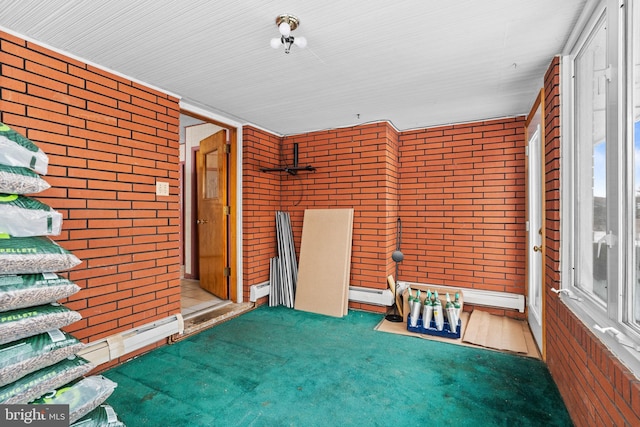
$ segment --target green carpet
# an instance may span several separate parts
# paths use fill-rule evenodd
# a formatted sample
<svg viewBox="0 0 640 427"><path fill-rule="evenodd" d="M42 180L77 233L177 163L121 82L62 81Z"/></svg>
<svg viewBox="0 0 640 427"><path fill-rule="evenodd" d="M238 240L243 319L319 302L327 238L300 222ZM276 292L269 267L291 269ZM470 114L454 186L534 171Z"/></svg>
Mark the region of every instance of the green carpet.
<svg viewBox="0 0 640 427"><path fill-rule="evenodd" d="M118 383L118 387L108 401L128 427L144 426L165 427L200 426L457 426L568 426L572 425L560 395L544 363L538 360L491 351L374 331L383 316L351 310L345 318L335 318L279 307L264 306L173 345L163 347L104 373L106 377Z"/></svg>

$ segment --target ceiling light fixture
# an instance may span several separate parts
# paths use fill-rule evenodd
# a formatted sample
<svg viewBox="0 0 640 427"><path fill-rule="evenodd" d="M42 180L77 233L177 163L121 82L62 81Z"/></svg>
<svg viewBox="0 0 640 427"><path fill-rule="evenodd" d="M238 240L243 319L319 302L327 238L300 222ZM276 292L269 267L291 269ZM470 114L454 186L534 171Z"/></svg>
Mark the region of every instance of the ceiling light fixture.
<svg viewBox="0 0 640 427"><path fill-rule="evenodd" d="M276 49L283 45L284 45L286 54L289 54L291 46L294 44L299 47L302 48L306 47L307 43L306 38L302 37L295 37L290 33L293 31L300 25L300 20L295 16L288 14L281 14L276 19L276 24L281 35L281 37L271 39L270 43L272 48Z"/></svg>

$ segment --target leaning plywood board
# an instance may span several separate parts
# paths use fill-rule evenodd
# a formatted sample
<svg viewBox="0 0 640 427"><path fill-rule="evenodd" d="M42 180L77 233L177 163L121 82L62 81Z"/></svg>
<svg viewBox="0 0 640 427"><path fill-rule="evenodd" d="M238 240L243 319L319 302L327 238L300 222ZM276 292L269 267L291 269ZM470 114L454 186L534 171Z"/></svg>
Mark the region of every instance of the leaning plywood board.
<svg viewBox="0 0 640 427"><path fill-rule="evenodd" d="M345 242L348 242L348 256L346 257L347 263L346 267L344 270L344 288L343 311L344 316L348 315L349 295L349 290L351 258L352 242L353 227L354 211L353 209L348 209L349 215L349 224L347 227L348 231L348 235Z"/></svg>
<svg viewBox="0 0 640 427"><path fill-rule="evenodd" d="M338 317L344 316L348 309L348 286L350 274L352 241L353 217L354 213L353 209L311 209L305 211L301 241L295 304L295 309Z"/></svg>

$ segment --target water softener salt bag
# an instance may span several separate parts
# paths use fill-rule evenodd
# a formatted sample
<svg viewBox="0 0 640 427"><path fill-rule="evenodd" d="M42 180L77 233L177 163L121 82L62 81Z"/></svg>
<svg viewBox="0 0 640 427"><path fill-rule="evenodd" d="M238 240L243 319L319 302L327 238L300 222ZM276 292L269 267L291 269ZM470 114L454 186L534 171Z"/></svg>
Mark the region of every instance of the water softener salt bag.
<svg viewBox="0 0 640 427"><path fill-rule="evenodd" d="M6 165L11 166L26 167L31 169L40 174L46 175L48 167L48 156L31 141L6 125L0 122L0 163Z"/></svg>
<svg viewBox="0 0 640 427"><path fill-rule="evenodd" d="M30 169L25 167L9 166L0 163L0 193L11 194L29 194L38 193L50 188L50 184L39 175Z"/></svg>
<svg viewBox="0 0 640 427"><path fill-rule="evenodd" d="M79 313L57 303L50 304L13 310L0 313L0 344L4 344L48 331L54 329L58 329L76 322L82 318Z"/></svg>
<svg viewBox="0 0 640 427"><path fill-rule="evenodd" d="M49 238L45 236L21 237L14 237L7 234L0 233L0 274L29 274L55 272L66 270L71 268L81 263L79 259L70 252L66 250Z"/></svg>
<svg viewBox="0 0 640 427"><path fill-rule="evenodd" d="M84 344L74 337L58 329L54 329L43 333L30 336L25 338L0 345L0 386L5 386L31 373L56 363L74 355L83 348Z"/></svg>
<svg viewBox="0 0 640 427"><path fill-rule="evenodd" d="M62 221L62 214L54 210L47 205L35 199L25 196L14 194L4 194L0 193L0 233L5 233L15 237L43 236L48 235L56 235L60 234Z"/></svg>
<svg viewBox="0 0 640 427"><path fill-rule="evenodd" d="M74 423L69 427L125 427L124 423L118 420L117 414L111 406L106 404L102 404L97 407Z"/></svg>
<svg viewBox="0 0 640 427"><path fill-rule="evenodd" d="M94 375L82 379L46 394L30 403L35 404L44 404L48 405L63 404L69 405L69 422L72 424L89 413L104 402L112 393L117 386L116 383L100 375Z"/></svg>
<svg viewBox="0 0 640 427"><path fill-rule="evenodd" d="M80 290L80 287L66 278L61 277L54 273L37 273L35 274L13 275L0 275L0 312L18 309L22 308L50 303L71 296Z"/></svg>

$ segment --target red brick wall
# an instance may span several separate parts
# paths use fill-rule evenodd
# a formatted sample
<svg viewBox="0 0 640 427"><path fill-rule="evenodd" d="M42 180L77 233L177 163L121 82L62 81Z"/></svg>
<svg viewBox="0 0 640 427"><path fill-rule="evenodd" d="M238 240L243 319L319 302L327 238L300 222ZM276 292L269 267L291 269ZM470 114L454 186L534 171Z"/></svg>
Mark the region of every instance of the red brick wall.
<svg viewBox="0 0 640 427"><path fill-rule="evenodd" d="M391 253L395 248L395 232L397 205L397 156L398 134L387 122L344 128L285 137L277 140L270 134L246 127L243 135L245 150L252 150L244 154L244 217L245 249L258 242L266 244L266 252L259 252L257 259L252 253L245 256L245 287L268 280L268 258L275 255L275 235L274 212L279 209L290 213L296 249L299 253L304 210L310 208L354 208L354 226L350 285L377 288L386 288L386 277L392 269ZM313 172L302 171L294 175L281 172L258 172L261 167L293 166L293 146L296 142L299 150L299 166L311 165L317 169ZM380 311L380 307L351 303L351 308L363 308ZM252 154L254 146L261 151L256 155ZM253 223L266 224L266 228L257 227ZM281 194L271 194L279 188Z"/></svg>
<svg viewBox="0 0 640 427"><path fill-rule="evenodd" d="M91 341L180 312L179 269L178 141L179 107L177 99L139 84L0 31L0 120L33 141L49 156L50 164L46 179L53 187L36 197L63 214L63 234L52 238L81 259L83 263L68 273L69 278L83 289L64 304L80 312L84 318L65 329L84 341ZM155 195L155 180L170 182L171 196L163 197Z"/></svg>
<svg viewBox="0 0 640 427"><path fill-rule="evenodd" d="M519 117L455 125L403 132L400 137L400 213L403 223L402 243L405 260L401 263L399 275L403 280L525 294L525 186L524 117Z"/></svg>
<svg viewBox="0 0 640 427"><path fill-rule="evenodd" d="M276 255L276 242L275 211L284 210L281 204L280 174L261 172L260 168L280 167L281 138L270 133L248 126L243 126L243 194L242 198L243 218L243 301L249 301L250 286L269 280L269 260ZM266 302L268 298L263 298L261 302Z"/></svg>
<svg viewBox="0 0 640 427"><path fill-rule="evenodd" d="M387 123L383 123L290 136L282 139L281 166L293 164L293 143L299 144L299 166L312 165L318 169L314 172L301 172L297 175L275 174L281 181L281 209L290 212L298 251L304 208L355 207L351 286L386 288L386 276L394 273L395 265L390 256L396 246L396 229L398 214L402 221L402 250L406 258L400 265L399 279L519 293L525 294L525 269L524 118L520 117L398 133ZM273 139L262 143L275 162ZM268 279L268 266L263 266L260 282ZM267 240L271 231L261 231ZM245 199L250 195L245 185Z"/></svg>
<svg viewBox="0 0 640 427"><path fill-rule="evenodd" d="M561 288L560 264L560 61L556 56L545 75L546 179L546 252L545 299L547 364L576 426L640 426L640 383L633 373L626 369L612 353L585 326L550 289Z"/></svg>
<svg viewBox="0 0 640 427"><path fill-rule="evenodd" d="M245 255L245 277L254 272L253 280L245 281L245 287L268 280L268 258L275 255L275 232L272 218L275 204L291 214L296 247L298 252L304 209L354 207L355 211L350 285L385 289L387 275L395 273L395 263L390 259L396 244L398 216L402 222L402 249L406 259L400 264L399 279L525 294L525 186L524 117L519 117L409 131L398 133L388 122L289 136L281 139L281 153L272 134L245 129L245 146L259 147L268 162L250 152L245 154L245 181L251 176L244 188L245 232L252 236L250 241L245 237L245 249L255 242L266 243L272 254ZM284 173L263 173L255 174L259 167L289 166L293 164L293 143L299 144L299 166L313 165L316 172L300 172L294 176ZM380 307L351 303L350 307L381 311ZM269 221L267 229L252 226L253 222L266 223L265 214ZM279 185L281 199L263 197L276 191ZM272 210L264 213L262 206Z"/></svg>

